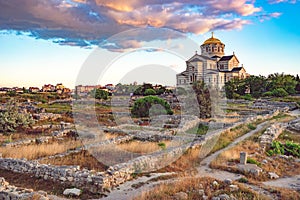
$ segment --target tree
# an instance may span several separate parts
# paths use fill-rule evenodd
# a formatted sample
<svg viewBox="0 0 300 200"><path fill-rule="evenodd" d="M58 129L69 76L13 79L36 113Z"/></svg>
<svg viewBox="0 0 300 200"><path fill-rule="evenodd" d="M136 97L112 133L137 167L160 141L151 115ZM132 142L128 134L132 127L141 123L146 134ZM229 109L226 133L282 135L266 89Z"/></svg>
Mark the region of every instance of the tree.
<svg viewBox="0 0 300 200"><path fill-rule="evenodd" d="M157 115L164 114L172 115L173 113L170 106L168 102L156 96L146 96L148 97L141 98L135 101L133 106L131 110L131 114L135 117L149 117L149 110L152 109L153 106L154 110L151 110L153 114ZM163 107L165 109L158 109L160 108L153 105L159 105Z"/></svg>
<svg viewBox="0 0 300 200"><path fill-rule="evenodd" d="M299 93L300 93L300 79L298 73L296 77L297 84L295 88L296 92Z"/></svg>
<svg viewBox="0 0 300 200"><path fill-rule="evenodd" d="M284 97L288 96L288 92L287 92L282 88L276 88L278 89L274 89L272 92L273 96L278 97Z"/></svg>
<svg viewBox="0 0 300 200"><path fill-rule="evenodd" d="M199 117L202 118L210 118L212 114L212 104L209 90L203 81L198 81L193 83L193 88L194 92L195 92L199 107L199 112L200 110Z"/></svg>
<svg viewBox="0 0 300 200"><path fill-rule="evenodd" d="M22 113L18 111L18 104L15 100L11 100L7 103L6 108L6 110L2 112L0 112L0 132L9 135L14 132L18 129L27 127L33 124L34 121L29 113Z"/></svg>
<svg viewBox="0 0 300 200"><path fill-rule="evenodd" d="M267 90L267 81L266 77L262 76L261 75L257 76L252 75L246 79L245 80L247 86L249 87L251 96L255 98L259 98L259 97L263 96L263 95Z"/></svg>
<svg viewBox="0 0 300 200"><path fill-rule="evenodd" d="M110 94L106 91L101 89L96 88L98 89L93 89L90 93L91 96L97 99L102 99L107 100L109 95Z"/></svg>
<svg viewBox="0 0 300 200"><path fill-rule="evenodd" d="M273 91L273 90L281 88L285 90L288 94L295 94L296 91L295 90L297 83L296 79L295 77L291 75L287 75L283 73L282 74L276 73L268 76L268 83L269 83L268 87L268 91Z"/></svg>

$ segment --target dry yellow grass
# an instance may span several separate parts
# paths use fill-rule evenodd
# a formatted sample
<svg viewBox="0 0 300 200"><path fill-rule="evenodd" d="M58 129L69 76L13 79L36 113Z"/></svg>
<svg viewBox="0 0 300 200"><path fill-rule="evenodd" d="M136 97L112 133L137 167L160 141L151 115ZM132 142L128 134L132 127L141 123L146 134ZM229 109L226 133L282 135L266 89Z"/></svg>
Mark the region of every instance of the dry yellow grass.
<svg viewBox="0 0 300 200"><path fill-rule="evenodd" d="M143 154L150 153L164 149L162 147L158 145L160 143L154 142L145 142L135 141L131 141L131 142L119 144L118 147L118 148L129 152ZM161 143L164 143L166 148L170 146L169 145L172 143L169 141L165 141Z"/></svg>
<svg viewBox="0 0 300 200"><path fill-rule="evenodd" d="M241 143L241 144L229 149L229 150L223 152L218 155L216 159L211 162L211 166L214 167L220 166L225 164L225 166L228 161L238 160L240 156L240 152L244 151L250 154L251 154L257 151L256 149L259 148L259 144L249 140L247 140Z"/></svg>
<svg viewBox="0 0 300 200"><path fill-rule="evenodd" d="M54 142L50 144L39 144L41 145L36 144L18 147L0 147L0 153L1 151L3 157L8 158L19 158L17 159L25 158L29 160L31 160L43 157L65 152L70 149L72 149L78 147L82 145L80 141L66 141L68 142L57 143L59 142Z"/></svg>

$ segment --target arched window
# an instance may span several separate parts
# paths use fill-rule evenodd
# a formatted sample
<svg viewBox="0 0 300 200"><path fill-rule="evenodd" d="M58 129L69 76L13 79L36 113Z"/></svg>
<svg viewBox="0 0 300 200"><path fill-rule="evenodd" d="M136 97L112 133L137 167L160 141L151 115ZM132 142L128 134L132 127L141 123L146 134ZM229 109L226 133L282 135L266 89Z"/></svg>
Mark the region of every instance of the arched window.
<svg viewBox="0 0 300 200"><path fill-rule="evenodd" d="M220 52L220 47L218 47L218 52Z"/></svg>
<svg viewBox="0 0 300 200"><path fill-rule="evenodd" d="M206 47L206 52L208 52L208 47Z"/></svg>

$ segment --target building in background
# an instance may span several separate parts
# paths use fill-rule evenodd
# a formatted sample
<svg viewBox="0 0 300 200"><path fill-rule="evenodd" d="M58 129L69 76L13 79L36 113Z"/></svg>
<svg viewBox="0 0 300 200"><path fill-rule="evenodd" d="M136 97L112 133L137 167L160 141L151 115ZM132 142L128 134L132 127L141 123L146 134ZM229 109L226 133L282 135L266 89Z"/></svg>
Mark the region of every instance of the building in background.
<svg viewBox="0 0 300 200"><path fill-rule="evenodd" d="M206 40L200 47L201 51L200 56L196 51L195 55L190 58L186 63L186 70L176 75L177 82L177 86L182 86L190 84L197 81L201 80L207 85L217 87L222 89L225 83L226 82L234 78L244 79L250 75L246 71L244 67L240 63L237 57L233 51L232 55L225 56L225 45L218 39L214 37L212 32L212 37Z"/></svg>

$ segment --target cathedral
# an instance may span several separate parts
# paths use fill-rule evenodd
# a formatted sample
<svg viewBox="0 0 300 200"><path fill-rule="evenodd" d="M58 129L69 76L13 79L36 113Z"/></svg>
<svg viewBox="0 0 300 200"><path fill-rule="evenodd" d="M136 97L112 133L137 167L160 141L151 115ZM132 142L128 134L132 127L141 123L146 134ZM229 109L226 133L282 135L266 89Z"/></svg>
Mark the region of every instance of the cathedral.
<svg viewBox="0 0 300 200"><path fill-rule="evenodd" d="M190 58L186 63L186 70L176 75L177 82L177 86L183 86L189 84L191 84L196 81L201 80L207 85L217 87L222 89L225 83L226 82L234 78L243 79L250 75L246 73L245 68L240 63L234 52L232 55L225 56L224 52L225 50L225 45L218 39L214 37L213 32L211 38L208 39L200 46L201 50L200 56L196 51L195 55Z"/></svg>

